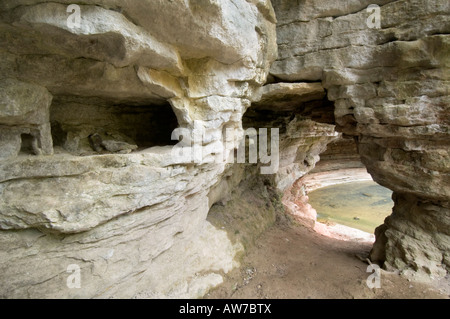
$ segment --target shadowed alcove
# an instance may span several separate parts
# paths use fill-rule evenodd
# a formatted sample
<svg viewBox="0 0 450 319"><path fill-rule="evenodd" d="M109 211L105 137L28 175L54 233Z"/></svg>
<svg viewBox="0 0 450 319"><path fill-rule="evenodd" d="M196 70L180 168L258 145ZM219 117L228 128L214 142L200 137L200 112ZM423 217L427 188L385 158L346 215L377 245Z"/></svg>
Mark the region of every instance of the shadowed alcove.
<svg viewBox="0 0 450 319"><path fill-rule="evenodd" d="M75 154L84 154L108 152L119 152L124 153L156 146L175 145L176 141L171 140L172 131L179 126L171 105L167 102L162 102L151 104L133 103L121 104L107 103L103 101L85 101L66 99L56 99L51 108L52 135L55 147Z"/></svg>

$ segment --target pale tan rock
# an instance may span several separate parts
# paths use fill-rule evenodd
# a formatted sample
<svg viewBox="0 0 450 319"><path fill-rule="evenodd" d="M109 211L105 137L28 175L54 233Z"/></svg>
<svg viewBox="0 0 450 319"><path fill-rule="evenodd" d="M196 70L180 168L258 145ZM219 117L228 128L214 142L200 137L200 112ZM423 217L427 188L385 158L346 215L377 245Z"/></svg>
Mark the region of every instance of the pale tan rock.
<svg viewBox="0 0 450 319"><path fill-rule="evenodd" d="M291 111L308 101L321 100L325 95L325 91L320 83L276 83L272 84L268 84L259 89L259 91L255 93L254 102L255 107L271 109Z"/></svg>
<svg viewBox="0 0 450 319"><path fill-rule="evenodd" d="M442 203L436 204L427 200L421 200L409 195L394 194L393 198L395 202L393 214L386 219L384 224L376 230L377 240L371 252L371 256L375 261L384 262L387 269L400 269L407 275L417 280L424 281L442 277L447 274L449 265L448 252L448 247L450 240L448 221L449 212L448 203Z"/></svg>
<svg viewBox="0 0 450 319"><path fill-rule="evenodd" d="M156 69L166 70L180 74L182 69L181 60L176 49L170 45L158 41L154 37L125 18L123 14L96 6L79 6L81 20L78 25L71 26L68 21L67 5L52 3L42 3L34 6L20 7L12 11L10 19L15 22L15 26L22 26L30 28L37 33L38 37L40 32L49 51L53 47L55 51L69 55L74 58L79 56L108 62L119 68L135 64ZM50 40L44 35L49 33L54 34Z"/></svg>

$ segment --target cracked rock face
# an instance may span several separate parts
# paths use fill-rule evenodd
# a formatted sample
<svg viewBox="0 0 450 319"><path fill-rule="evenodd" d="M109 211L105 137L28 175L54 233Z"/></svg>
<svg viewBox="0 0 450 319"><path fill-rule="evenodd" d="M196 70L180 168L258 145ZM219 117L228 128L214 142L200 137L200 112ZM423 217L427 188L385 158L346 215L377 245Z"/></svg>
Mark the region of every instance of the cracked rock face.
<svg viewBox="0 0 450 319"><path fill-rule="evenodd" d="M334 101L337 129L347 135L357 137L358 149L362 161L375 181L393 190L395 199L393 213L377 231L377 242L372 252L372 258L396 269L440 276L448 272L448 230L450 188L449 179L449 120L450 116L449 75L450 6L448 2L415 0L407 1L346 1L346 5L317 0L292 2L285 0L272 0L278 20L277 32L279 51L279 56L272 66L271 74L282 81L319 81L327 91L328 100ZM367 9L368 4L378 4L380 11L380 28L370 28L366 21L371 13Z"/></svg>

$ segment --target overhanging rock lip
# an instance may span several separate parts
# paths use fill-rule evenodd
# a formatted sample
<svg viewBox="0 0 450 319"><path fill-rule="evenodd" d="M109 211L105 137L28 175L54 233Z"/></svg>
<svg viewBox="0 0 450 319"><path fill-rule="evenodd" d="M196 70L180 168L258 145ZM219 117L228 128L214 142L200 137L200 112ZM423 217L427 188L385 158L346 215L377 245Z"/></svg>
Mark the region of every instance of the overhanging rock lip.
<svg viewBox="0 0 450 319"><path fill-rule="evenodd" d="M130 166L135 165L142 165L159 169L175 165L182 165L172 159L172 150L173 146L155 146L129 154L110 154L79 156L68 154L70 153L56 154L52 156L21 156L4 161L0 161L0 183L16 179L31 178L45 178L71 176L79 175L100 169ZM39 166L39 170L34 169Z"/></svg>

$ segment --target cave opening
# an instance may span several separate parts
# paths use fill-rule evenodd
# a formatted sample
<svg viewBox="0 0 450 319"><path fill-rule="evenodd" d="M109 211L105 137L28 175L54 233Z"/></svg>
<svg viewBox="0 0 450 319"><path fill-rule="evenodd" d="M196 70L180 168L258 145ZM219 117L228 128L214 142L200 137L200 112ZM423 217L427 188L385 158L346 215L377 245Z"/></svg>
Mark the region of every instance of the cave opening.
<svg viewBox="0 0 450 319"><path fill-rule="evenodd" d="M326 144L326 150L319 154L319 161L315 163L314 168L296 182L296 187L302 189L300 202L306 202L313 209L311 215L314 219L314 229L321 234L338 239L371 242L375 241L375 229L383 223L385 218L391 215L394 204L391 190L377 183L368 172L359 155L356 137L341 134L338 138Z"/></svg>
<svg viewBox="0 0 450 319"><path fill-rule="evenodd" d="M385 218L391 214L393 205L392 191L376 183L368 172L360 157L357 144L357 137L340 132L341 128L336 122L334 102L330 101L324 91L320 94L314 84L295 83L284 84L273 85L274 94L270 93L270 83L267 92L268 99L263 96L261 101L252 104L243 117L243 128L276 127L280 128L280 171L274 181L285 191L284 200L288 200L289 212L297 216L301 216L302 222L312 226L318 232L336 238L350 240L362 237L374 242L374 229L382 224ZM296 87L310 90L307 94L300 96L291 93ZM280 89L289 84L286 94L280 94ZM286 190L286 185L294 185ZM295 193L294 197L285 193Z"/></svg>
<svg viewBox="0 0 450 319"><path fill-rule="evenodd" d="M318 189L313 191L308 194L309 200L309 204L316 210L317 214L316 222L322 223L332 227L338 224L357 229L370 234L374 234L375 228L382 224L385 218L390 215L392 208L394 204L392 200L392 191L380 185L373 181L368 180L366 181L357 181L333 185Z"/></svg>
<svg viewBox="0 0 450 319"><path fill-rule="evenodd" d="M31 134L28 134L25 133L21 134L21 144L20 153L23 154L30 155L34 155L33 143L35 139L34 138Z"/></svg>
<svg viewBox="0 0 450 319"><path fill-rule="evenodd" d="M168 102L152 104L109 104L102 101L89 102L71 101L57 99L53 104L50 111L51 116L52 136L54 142L55 152L67 152L77 155L88 155L108 153L128 153L158 146L174 145L178 142L171 139L172 132L179 126L177 118L171 106Z"/></svg>
<svg viewBox="0 0 450 319"><path fill-rule="evenodd" d="M383 223L385 218L391 215L394 204L391 190L377 183L368 172L360 157L357 141L357 137L340 133L339 137L326 145L326 149L319 155L319 160L313 169L300 179L300 184L305 188L308 203L316 212L316 230L331 237L349 240L362 240L371 242L375 240L375 229ZM340 130L338 125L335 130Z"/></svg>

